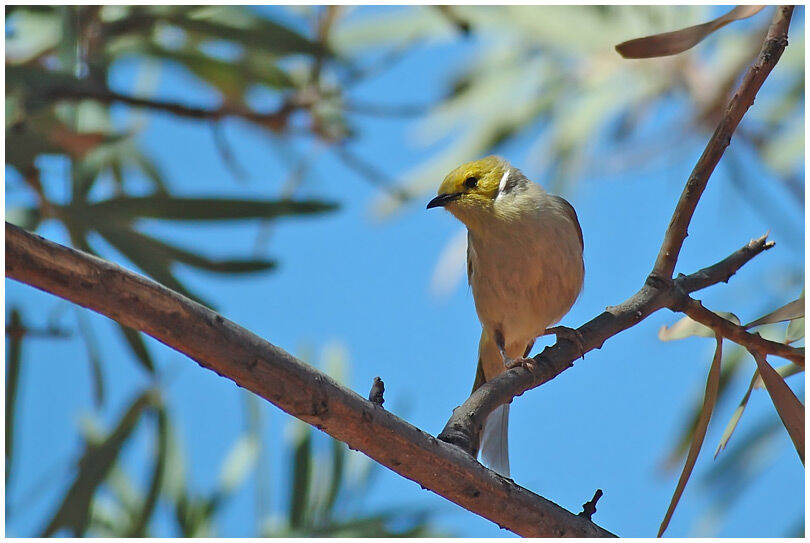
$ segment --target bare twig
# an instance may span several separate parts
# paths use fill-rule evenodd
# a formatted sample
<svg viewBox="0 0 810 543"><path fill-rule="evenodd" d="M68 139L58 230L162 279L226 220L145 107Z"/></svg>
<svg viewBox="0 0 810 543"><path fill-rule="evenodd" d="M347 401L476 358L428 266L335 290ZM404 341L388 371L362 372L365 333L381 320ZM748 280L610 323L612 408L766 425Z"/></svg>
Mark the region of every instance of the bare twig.
<svg viewBox="0 0 810 543"><path fill-rule="evenodd" d="M374 377L372 387L370 391L368 399L373 403L382 406L384 403L384 383L380 377Z"/></svg>
<svg viewBox="0 0 810 543"><path fill-rule="evenodd" d="M744 115L754 102L754 98L771 71L778 61L787 44L787 33L794 6L778 6L756 63L749 68L735 94L731 100L718 126L689 177L688 181L674 212L652 272L661 279L671 278L693 214L711 175L731 140L731 136Z"/></svg>
<svg viewBox="0 0 810 543"><path fill-rule="evenodd" d="M126 270L112 263L54 243L6 223L6 275L112 318L120 323L144 332L226 378L266 399L290 414L316 427L405 477L475 513L521 535L534 537L565 536L592 537L613 535L607 531L485 468L464 452L429 435L368 401L282 350L203 306L148 279Z"/></svg>
<svg viewBox="0 0 810 543"><path fill-rule="evenodd" d="M773 241L767 241L767 233L759 238L752 240L740 249L721 261L713 265L686 276L681 275L673 281L679 289L686 293L697 291L720 282L726 283L744 264L760 253L771 248L775 245Z"/></svg>
<svg viewBox="0 0 810 543"><path fill-rule="evenodd" d="M597 510L596 507L598 500L603 496L603 492L601 489L597 489L593 495L592 499L582 505L583 509L584 510L577 514L590 520Z"/></svg>

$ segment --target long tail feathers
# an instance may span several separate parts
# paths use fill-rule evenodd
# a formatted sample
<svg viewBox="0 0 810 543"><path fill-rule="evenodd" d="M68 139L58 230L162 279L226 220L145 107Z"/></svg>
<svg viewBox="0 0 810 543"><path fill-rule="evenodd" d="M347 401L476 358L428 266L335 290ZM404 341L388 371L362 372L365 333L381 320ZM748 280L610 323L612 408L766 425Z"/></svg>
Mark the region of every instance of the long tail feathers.
<svg viewBox="0 0 810 543"><path fill-rule="evenodd" d="M508 478L510 475L510 471L508 451L508 427L509 403L498 407L488 416L483 428L481 439L481 457L484 463L496 472L503 476Z"/></svg>

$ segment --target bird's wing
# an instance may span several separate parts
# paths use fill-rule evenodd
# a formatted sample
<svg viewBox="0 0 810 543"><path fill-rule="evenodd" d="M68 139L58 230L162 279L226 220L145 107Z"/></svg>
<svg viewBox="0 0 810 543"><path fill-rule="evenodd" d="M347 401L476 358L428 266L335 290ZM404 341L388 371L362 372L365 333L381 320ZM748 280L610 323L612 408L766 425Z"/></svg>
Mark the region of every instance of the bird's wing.
<svg viewBox="0 0 810 543"><path fill-rule="evenodd" d="M486 382L486 380L481 360L479 356L476 372L475 378L471 393L478 389L482 385Z"/></svg>
<svg viewBox="0 0 810 543"><path fill-rule="evenodd" d="M568 201L561 197L554 195L550 196L562 205L562 209L569 215L576 227L581 246L584 250L584 241L582 232L575 209Z"/></svg>
<svg viewBox="0 0 810 543"><path fill-rule="evenodd" d="M472 391L473 392L483 384L486 380L482 364L480 353L479 355L474 383ZM473 262L471 256L471 246L469 233L468 231L467 256L467 267L468 283L471 283L473 271Z"/></svg>

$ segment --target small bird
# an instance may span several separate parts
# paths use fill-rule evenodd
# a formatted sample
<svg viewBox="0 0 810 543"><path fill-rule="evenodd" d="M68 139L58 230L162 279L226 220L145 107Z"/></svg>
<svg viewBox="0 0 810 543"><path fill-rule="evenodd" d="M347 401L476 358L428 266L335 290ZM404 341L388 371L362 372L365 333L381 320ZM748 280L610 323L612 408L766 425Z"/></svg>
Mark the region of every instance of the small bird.
<svg viewBox="0 0 810 543"><path fill-rule="evenodd" d="M549 194L501 157L489 156L460 166L447 175L438 190L438 195L427 204L427 208L443 207L467 226L467 273L482 330L478 352L478 363L473 391L505 370L518 365L531 366L533 360L527 358L537 337L551 333L561 335L572 330L561 327L548 329L568 312L580 293L584 281L583 244L582 232L574 208L563 198ZM480 451L484 463L503 476L509 477L508 438L509 403L499 407L488 416L483 428Z"/></svg>

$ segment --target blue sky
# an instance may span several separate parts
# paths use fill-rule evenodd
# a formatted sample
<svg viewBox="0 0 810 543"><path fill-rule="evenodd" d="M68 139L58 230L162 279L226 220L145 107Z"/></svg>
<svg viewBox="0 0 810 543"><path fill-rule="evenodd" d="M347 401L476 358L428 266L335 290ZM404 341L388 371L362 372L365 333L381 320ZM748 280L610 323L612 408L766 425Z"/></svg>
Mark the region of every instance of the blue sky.
<svg viewBox="0 0 810 543"><path fill-rule="evenodd" d="M226 279L183 269L179 274L189 287L214 302L222 314L293 354L313 353L316 365L325 349L343 348L349 360L345 384L365 396L375 375L386 381L386 408L435 436L454 408L467 397L474 375L479 326L468 287L463 284L444 297L431 292L430 280L442 248L462 228L448 213L424 210L429 194L415 200L387 221L373 218L372 208L381 193L326 152L320 152L298 195L333 199L342 205L337 213L313 219L282 221L273 230L265 252L282 263L275 273ZM551 382L513 401L510 436L513 479L518 483L576 513L598 487L605 491L594 520L623 536L653 536L669 502L680 468L666 473L659 468L694 400L702 395L714 342L701 337L663 344L656 336L660 326L673 324L679 317L662 310L636 327L613 338ZM607 175L590 170L564 195L576 206L585 239L586 282L584 292L562 324L576 327L636 292L651 267L676 200L707 138L700 134L640 170ZM7 536L29 536L37 531L36 521L51 512L71 478L70 460L78 455L77 423L94 409L84 343L77 339L28 341L20 395L17 478L7 490L7 500L21 508L6 525ZM676 272L688 273L715 262L769 229L777 247L749 263L729 284L710 288L699 296L710 308L733 311L745 322L775 308L763 302L784 303L798 295L801 285L782 290L770 271L779 265L804 271L803 213L765 170L759 171L774 213L761 213L734 188L729 169L720 164L698 208ZM153 113L137 139L159 164L174 191L187 195L276 196L287 172L277 143L246 123L227 119L223 130L248 178L237 183L215 148L210 128L196 122ZM244 431L244 391L150 339L169 403L191 463L186 469L194 489L212 489L229 446ZM711 534L722 536L782 536L804 511L804 472L783 429L774 438L764 470ZM388 72L357 87L353 96L386 103L419 103L440 97L449 73L475 53L475 41L420 44ZM454 535L500 537L509 533L380 467L363 507L370 511L396 506L424 507L436 511L435 524ZM413 141L414 120L357 117L359 137L351 148L397 179L441 148L423 148ZM755 366L750 360L733 384L732 401L719 404L694 474L667 534L689 536L713 499L701 479L711 465L711 454ZM101 419L111 423L148 379L123 351L111 322L87 312L104 356L109 401ZM210 226L146 224L146 230L205 251L212 256L244 255L255 247L258 228L255 223ZM63 322L73 324L73 308L29 287L6 280L6 306L21 304L30 318L42 324L48 313L61 307ZM173 67L161 71L156 96L212 106L216 95ZM248 481L220 517L218 536L253 535L253 481ZM280 440L289 439L290 418L269 404L263 408L275 490L290 475L282 471ZM763 390L755 391L735 439L775 413ZM130 90L140 65L124 60L110 74L113 88ZM497 151L521 168L530 141L521 138ZM65 165L56 159L41 163L46 181L58 193ZM7 185L7 206L27 199L11 178ZM139 472L143 440L126 454L127 465ZM39 233L65 243L64 231L50 223ZM313 147L301 138L291 147L304 158ZM662 115L678 115L682 101L663 104ZM43 479L49 482L26 503L18 501ZM131 113L116 106L116 118L125 128ZM803 10L797 10L792 29L803 32ZM762 168L731 145L747 168ZM281 509L287 497L277 490L271 505ZM168 524L168 511L160 510L160 526Z"/></svg>

